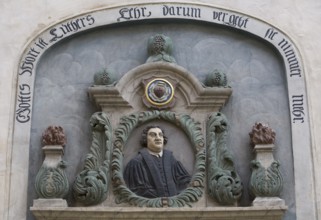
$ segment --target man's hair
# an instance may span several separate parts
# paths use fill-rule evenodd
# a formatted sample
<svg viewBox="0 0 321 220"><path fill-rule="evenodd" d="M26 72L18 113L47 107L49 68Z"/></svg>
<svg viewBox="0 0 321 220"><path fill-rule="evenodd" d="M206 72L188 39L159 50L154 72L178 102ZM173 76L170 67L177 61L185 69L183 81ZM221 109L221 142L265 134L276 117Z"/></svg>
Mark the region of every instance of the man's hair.
<svg viewBox="0 0 321 220"><path fill-rule="evenodd" d="M148 131L153 128L159 128L162 132L163 133L164 145L166 145L168 140L167 136L165 134L164 130L159 126L154 125L150 125L148 126L144 129L142 133L140 142L143 147L147 147L147 141Z"/></svg>

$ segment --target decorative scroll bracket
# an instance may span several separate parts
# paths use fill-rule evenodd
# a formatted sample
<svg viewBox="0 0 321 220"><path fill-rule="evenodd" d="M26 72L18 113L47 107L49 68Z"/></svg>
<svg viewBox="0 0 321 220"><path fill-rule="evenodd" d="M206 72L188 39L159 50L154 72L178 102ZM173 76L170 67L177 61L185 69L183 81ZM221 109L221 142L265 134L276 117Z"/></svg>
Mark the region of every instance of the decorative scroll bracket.
<svg viewBox="0 0 321 220"><path fill-rule="evenodd" d="M73 190L74 196L77 201L86 205L93 205L98 204L104 201L107 197L108 190L109 184L109 178L108 178L110 170L109 170L112 145L112 132L111 125L108 118L105 113L99 112L93 115L90 120L90 124L92 128L93 132L92 131L93 138L92 145L90 151L90 153L86 156L84 169L78 175L73 186Z"/></svg>

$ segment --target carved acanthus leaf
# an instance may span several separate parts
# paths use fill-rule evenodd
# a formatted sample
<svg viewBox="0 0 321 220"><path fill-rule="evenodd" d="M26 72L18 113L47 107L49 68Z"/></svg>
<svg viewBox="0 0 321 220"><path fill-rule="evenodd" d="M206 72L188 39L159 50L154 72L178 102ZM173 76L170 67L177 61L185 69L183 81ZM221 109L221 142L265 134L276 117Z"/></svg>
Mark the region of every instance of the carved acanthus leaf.
<svg viewBox="0 0 321 220"><path fill-rule="evenodd" d="M60 161L56 167L50 167L45 164L44 163L38 172L35 182L35 187L37 195L41 198L51 199L52 198L63 198L67 194L69 189L69 185L67 177L64 170L66 166L64 161Z"/></svg>
<svg viewBox="0 0 321 220"><path fill-rule="evenodd" d="M73 186L73 191L75 199L80 202L86 205L93 205L98 204L104 201L107 197L109 182L108 176L111 156L112 142L111 138L112 136L112 130L111 125L106 114L99 112L93 115L90 120L90 124L92 128L92 134L93 138L92 145L90 149L90 153L86 156L84 168L77 177Z"/></svg>
<svg viewBox="0 0 321 220"><path fill-rule="evenodd" d="M219 203L223 205L231 205L235 203L241 196L243 187L240 179L235 169L234 165L233 158L226 145L227 133L227 119L222 113L218 112L210 115L207 125L206 137L207 141L208 175L208 185L209 195L215 199Z"/></svg>
<svg viewBox="0 0 321 220"><path fill-rule="evenodd" d="M250 181L250 189L252 193L256 196L265 197L270 197L279 196L283 186L283 179L281 173L279 169L280 163L276 161L273 161L269 167L267 169L263 167L259 161L255 160L254 159L251 163L252 173Z"/></svg>

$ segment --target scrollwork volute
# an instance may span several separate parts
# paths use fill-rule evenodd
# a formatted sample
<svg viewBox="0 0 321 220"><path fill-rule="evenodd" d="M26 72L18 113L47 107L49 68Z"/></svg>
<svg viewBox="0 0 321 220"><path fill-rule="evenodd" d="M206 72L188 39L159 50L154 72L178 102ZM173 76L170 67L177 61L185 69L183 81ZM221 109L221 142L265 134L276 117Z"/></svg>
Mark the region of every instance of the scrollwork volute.
<svg viewBox="0 0 321 220"><path fill-rule="evenodd" d="M93 115L90 120L90 124L92 128L92 137L93 135L92 145L90 149L90 153L86 156L84 168L77 177L74 183L73 188L73 193L76 200L81 203L85 205L93 205L98 204L104 201L107 197L108 190L109 184L109 180L108 175L110 171L109 167L111 154L112 142L112 132L111 125L108 118L106 114L102 112L98 112Z"/></svg>
<svg viewBox="0 0 321 220"><path fill-rule="evenodd" d="M213 198L220 204L225 205L231 205L235 204L237 200L241 197L243 187L240 178L237 173L234 165L233 158L226 145L227 133L227 119L222 113L218 112L211 114L207 122L206 140L207 146L207 160L208 158L207 169L208 193Z"/></svg>
<svg viewBox="0 0 321 220"><path fill-rule="evenodd" d="M197 202L203 193L205 173L205 162L204 141L199 124L192 119L189 115L183 114L177 114L173 112L165 111L158 111L148 111L129 115L122 118L118 127L115 132L116 138L114 144L112 166L113 173L112 180L117 203L128 203L135 206L158 207L175 207L192 206L190 203ZM136 127L155 119L160 119L175 124L186 133L190 140L194 149L196 162L193 176L190 185L178 195L166 198L156 198L150 199L143 197L137 195L127 188L123 176L123 153L126 142L131 133Z"/></svg>

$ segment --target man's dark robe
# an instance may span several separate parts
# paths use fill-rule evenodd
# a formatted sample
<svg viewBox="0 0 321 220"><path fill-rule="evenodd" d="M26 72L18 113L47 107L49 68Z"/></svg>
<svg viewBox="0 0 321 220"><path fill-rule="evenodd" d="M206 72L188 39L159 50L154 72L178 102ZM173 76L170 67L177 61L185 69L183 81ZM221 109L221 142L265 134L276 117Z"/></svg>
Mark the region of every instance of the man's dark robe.
<svg viewBox="0 0 321 220"><path fill-rule="evenodd" d="M163 150L163 154L161 158L150 154L146 148L145 149L140 150L137 156L130 161L127 165L125 169L124 176L125 181L129 189L136 194L146 198L167 197L174 196L178 194L187 187L191 179L190 175L188 173L180 162L175 159L171 151Z"/></svg>

